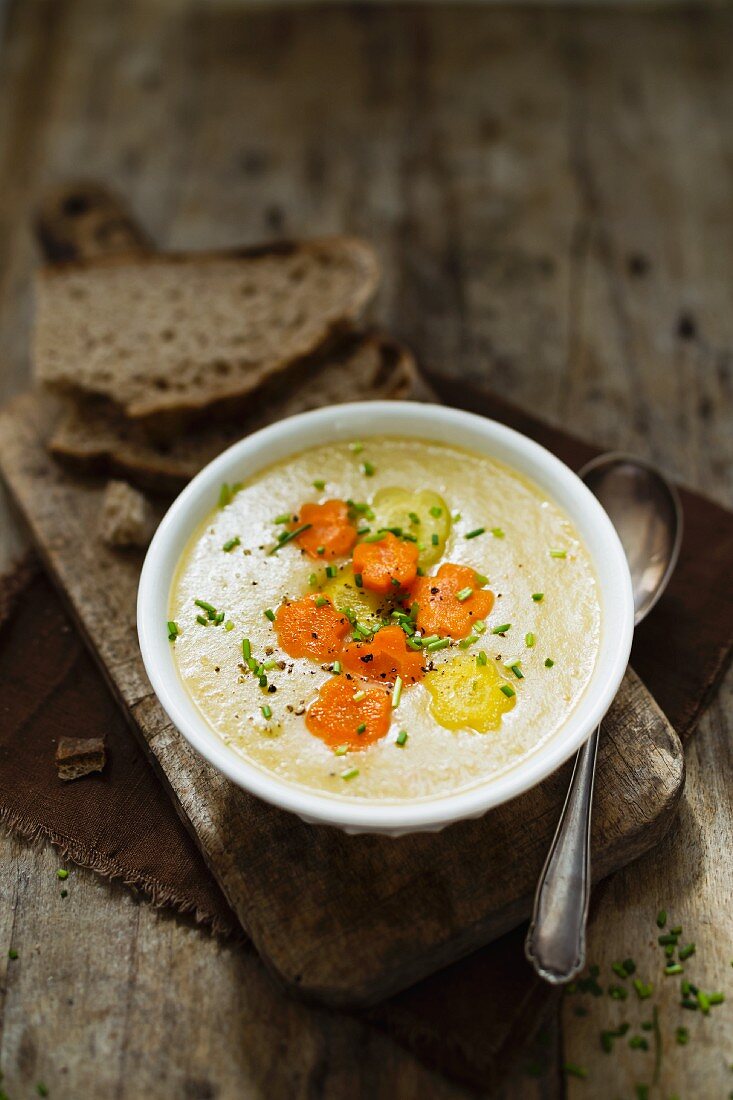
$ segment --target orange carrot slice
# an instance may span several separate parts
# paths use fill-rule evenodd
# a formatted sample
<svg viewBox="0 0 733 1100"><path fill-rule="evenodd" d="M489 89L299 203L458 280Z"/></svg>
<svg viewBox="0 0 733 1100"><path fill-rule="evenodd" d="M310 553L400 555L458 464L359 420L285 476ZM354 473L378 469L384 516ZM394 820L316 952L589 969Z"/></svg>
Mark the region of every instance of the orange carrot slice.
<svg viewBox="0 0 733 1100"><path fill-rule="evenodd" d="M385 687L361 680L349 679L343 676L335 676L322 686L317 698L307 711L305 720L308 730L331 747L346 745L354 749L359 749L383 737L389 729L391 718L391 705L389 693Z"/></svg>
<svg viewBox="0 0 733 1100"><path fill-rule="evenodd" d="M302 505L297 518L290 527L292 531L305 524L310 526L297 537L295 541L313 560L330 560L348 555L356 542L357 530L349 518L346 502L339 500L328 500L322 504L308 503Z"/></svg>
<svg viewBox="0 0 733 1100"><path fill-rule="evenodd" d="M329 599L322 595L310 594L298 600L282 604L277 610L274 625L280 645L291 657L308 657L318 661L326 661L335 658L341 648L343 639L349 629L349 621L337 611Z"/></svg>
<svg viewBox="0 0 733 1100"><path fill-rule="evenodd" d="M413 683L422 678L424 674L423 661L421 654L408 648L404 631L398 626L388 626L379 630L369 642L348 643L344 646L341 656L342 665L347 672L363 676L371 680L387 683L393 683L398 675L406 683Z"/></svg>
<svg viewBox="0 0 733 1100"><path fill-rule="evenodd" d="M417 577L411 588L408 606L417 601L418 608L415 626L425 634L438 634L456 639L467 637L475 623L486 618L493 606L494 596L491 591L480 589L476 581L476 573L472 568L449 563L441 565L436 575L431 577Z"/></svg>
<svg viewBox="0 0 733 1100"><path fill-rule="evenodd" d="M356 575L361 574L364 587L382 595L393 593L399 589L409 586L416 577L418 554L418 549L415 543L401 540L388 531L381 540L373 542L362 542L355 547L353 558L353 570Z"/></svg>

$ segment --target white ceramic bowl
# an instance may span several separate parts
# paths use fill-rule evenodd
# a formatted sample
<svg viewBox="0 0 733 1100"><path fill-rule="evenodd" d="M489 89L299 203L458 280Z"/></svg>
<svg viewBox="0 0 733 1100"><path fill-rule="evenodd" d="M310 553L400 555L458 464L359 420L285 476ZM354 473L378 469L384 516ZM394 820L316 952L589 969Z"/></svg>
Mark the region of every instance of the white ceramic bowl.
<svg viewBox="0 0 733 1100"><path fill-rule="evenodd" d="M257 796L309 821L335 825L350 832L399 833L440 829L457 820L474 817L528 790L549 775L576 751L605 714L616 693L627 665L633 633L633 606L630 575L622 545L605 511L576 475L548 451L517 432L485 418L436 405L401 402L368 402L329 407L285 419L238 442L205 467L176 499L157 530L145 560L138 593L138 630L144 664L153 687L169 718L189 743L230 780ZM375 434L418 438L462 446L497 458L533 480L566 511L588 549L595 567L603 620L596 668L581 700L560 729L513 768L459 792L419 801L383 802L323 794L286 782L241 758L207 725L180 681L167 631L169 591L179 558L193 531L211 510L222 482L244 481L263 468L317 444L368 437Z"/></svg>

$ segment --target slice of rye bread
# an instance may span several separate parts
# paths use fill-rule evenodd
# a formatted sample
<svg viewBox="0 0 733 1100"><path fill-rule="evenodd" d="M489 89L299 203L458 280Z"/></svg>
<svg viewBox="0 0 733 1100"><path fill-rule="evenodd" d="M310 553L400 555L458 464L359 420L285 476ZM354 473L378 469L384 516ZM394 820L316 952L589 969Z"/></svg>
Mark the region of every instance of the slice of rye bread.
<svg viewBox="0 0 733 1100"><path fill-rule="evenodd" d="M299 242L287 242L216 253L178 254L132 253L52 265L41 269L38 284L35 341L36 379L56 390L93 393L111 400L130 418L156 417L165 412L194 412L247 395L294 361L309 356L359 317L378 286L379 271L376 256L368 244L355 238L335 237Z"/></svg>
<svg viewBox="0 0 733 1100"><path fill-rule="evenodd" d="M110 403L89 398L71 403L48 445L51 451L62 463L82 472L121 475L144 489L164 494L177 491L204 466L227 447L253 431L291 415L322 406L357 400L413 398L423 396L414 358L408 348L383 334L350 334L337 349L304 371L299 363L252 396L246 413L227 423L203 425L164 441L151 439L141 425L122 416Z"/></svg>

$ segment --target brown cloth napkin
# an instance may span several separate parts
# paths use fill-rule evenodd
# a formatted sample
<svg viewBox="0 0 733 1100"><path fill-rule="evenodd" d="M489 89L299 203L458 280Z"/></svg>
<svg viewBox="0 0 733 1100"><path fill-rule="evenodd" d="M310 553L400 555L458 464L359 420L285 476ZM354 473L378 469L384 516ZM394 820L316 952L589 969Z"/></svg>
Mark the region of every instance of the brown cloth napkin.
<svg viewBox="0 0 733 1100"><path fill-rule="evenodd" d="M155 902L190 912L222 934L241 934L234 916L130 732L91 657L84 648L47 579L39 574L31 581L0 634L0 818L25 837L47 836L75 861L140 888ZM733 569L733 514L694 493L681 490L686 526L678 568L667 592L636 636L632 662L682 737L689 735L725 668L733 640L733 597L728 577ZM368 1017L434 1065L468 1083L487 1087L512 1045L511 1020L522 1018L521 1035L526 1037L528 1020L546 1000L549 990L535 979L522 959L521 929L371 1011ZM597 453L595 448L543 423L478 388L461 386L460 406L497 419L533 437L575 468ZM64 785L57 779L53 756L59 736L96 736L106 732L109 759L104 773ZM455 405L453 386L432 375L428 379L440 397ZM491 989L501 990L501 998L487 995Z"/></svg>

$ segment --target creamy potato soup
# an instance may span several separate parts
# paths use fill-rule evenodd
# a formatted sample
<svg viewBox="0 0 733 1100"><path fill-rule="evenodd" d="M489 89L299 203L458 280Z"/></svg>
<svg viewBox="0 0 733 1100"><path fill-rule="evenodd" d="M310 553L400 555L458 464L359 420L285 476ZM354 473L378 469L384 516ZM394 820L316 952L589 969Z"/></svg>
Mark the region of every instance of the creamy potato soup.
<svg viewBox="0 0 733 1100"><path fill-rule="evenodd" d="M319 446L262 471L241 485L224 485L210 515L185 548L170 594L169 633L181 679L206 721L235 753L286 781L335 796L388 800L419 799L444 795L475 784L515 765L563 724L585 690L597 659L601 616L592 562L566 514L536 486L511 468L477 453L415 439L371 438L366 441Z"/></svg>

